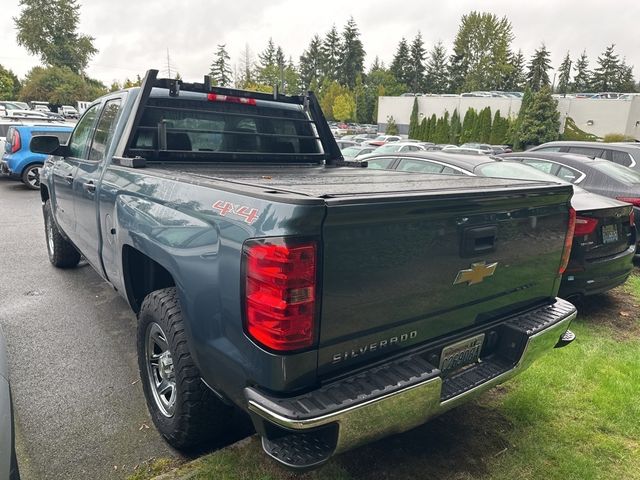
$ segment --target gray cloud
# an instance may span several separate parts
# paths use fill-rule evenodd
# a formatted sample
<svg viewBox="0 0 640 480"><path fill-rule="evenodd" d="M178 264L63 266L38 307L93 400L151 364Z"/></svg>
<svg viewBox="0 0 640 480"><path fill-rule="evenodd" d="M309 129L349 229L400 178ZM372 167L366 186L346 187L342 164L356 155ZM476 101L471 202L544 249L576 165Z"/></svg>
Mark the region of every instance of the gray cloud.
<svg viewBox="0 0 640 480"><path fill-rule="evenodd" d="M557 67L568 50L574 58L585 49L594 65L597 56L611 43L615 43L618 54L636 67L635 74L640 77L640 51L637 47L637 20L640 15L640 2L629 0L618 2L614 8L600 2L571 0L539 0L525 3L506 0L457 0L453 2L430 2L407 0L400 6L381 0L360 1L326 0L320 3L291 0L272 0L268 4L247 0L184 0L180 2L154 2L147 0L83 0L81 12L81 31L95 37L99 52L90 65L87 73L107 83L144 73L147 68L165 69L166 53L169 48L172 64L184 78L196 79L207 71L217 44L226 44L234 62L238 62L247 42L256 57L271 36L296 61L314 33L325 34L335 22L340 29L352 14L360 28L369 63L377 55L386 63L390 62L399 39L404 36L410 39L420 30L428 48L441 39L449 49L455 35L461 15L475 9L506 16L511 20L516 38L513 45L515 49L521 48L528 58L543 41L551 51L553 64ZM3 14L0 18L0 62L21 76L40 62L16 45L12 17L19 13L17 0L4 0Z"/></svg>

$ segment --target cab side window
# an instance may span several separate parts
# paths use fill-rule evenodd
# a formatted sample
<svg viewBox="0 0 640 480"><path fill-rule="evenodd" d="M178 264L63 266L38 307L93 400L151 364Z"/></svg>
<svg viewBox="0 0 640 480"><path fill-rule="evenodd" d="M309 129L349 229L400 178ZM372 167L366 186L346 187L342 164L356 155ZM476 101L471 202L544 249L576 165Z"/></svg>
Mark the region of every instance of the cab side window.
<svg viewBox="0 0 640 480"><path fill-rule="evenodd" d="M395 161L395 158L390 157L381 158L369 159L366 160L368 165L367 168L374 169L385 169L389 168L391 164Z"/></svg>
<svg viewBox="0 0 640 480"><path fill-rule="evenodd" d="M93 124L97 115L99 103L90 107L81 118L75 128L71 136L69 143L69 157L76 158L86 158L87 146L91 137Z"/></svg>
<svg viewBox="0 0 640 480"><path fill-rule="evenodd" d="M114 99L106 102L104 106L99 120L97 125L89 153L88 160L101 160L104 158L112 140L120 109L121 99Z"/></svg>

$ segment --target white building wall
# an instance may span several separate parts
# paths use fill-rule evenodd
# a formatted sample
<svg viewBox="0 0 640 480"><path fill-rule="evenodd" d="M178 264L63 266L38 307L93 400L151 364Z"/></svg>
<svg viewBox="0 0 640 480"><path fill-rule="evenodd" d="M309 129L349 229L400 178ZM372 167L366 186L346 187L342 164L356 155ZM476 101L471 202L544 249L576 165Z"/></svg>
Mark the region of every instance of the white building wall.
<svg viewBox="0 0 640 480"><path fill-rule="evenodd" d="M567 116L571 117L579 128L600 137L612 133L626 134L640 140L640 95L629 100L560 98L558 101L562 130ZM478 111L490 106L493 116L498 108L503 116L516 117L521 105L521 100L514 98L502 98L422 96L418 98L419 118L429 117L434 114L438 117L443 116L446 110L451 115L456 108L462 119L469 108L473 108ZM378 123L380 131L384 131L389 117L393 118L402 134L407 134L414 97L379 97L378 114Z"/></svg>

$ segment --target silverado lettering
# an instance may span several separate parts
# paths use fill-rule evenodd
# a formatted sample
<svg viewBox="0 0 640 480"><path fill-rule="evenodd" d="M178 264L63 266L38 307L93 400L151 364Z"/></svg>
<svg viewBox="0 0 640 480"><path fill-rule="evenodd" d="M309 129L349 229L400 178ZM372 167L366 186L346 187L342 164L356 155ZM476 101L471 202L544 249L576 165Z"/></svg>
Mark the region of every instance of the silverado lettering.
<svg viewBox="0 0 640 480"><path fill-rule="evenodd" d="M407 340L416 338L418 334L416 330L383 340L359 347L340 353L333 354L333 363L338 363L342 361L360 356L368 352L372 352L386 347L400 344L406 342Z"/></svg>

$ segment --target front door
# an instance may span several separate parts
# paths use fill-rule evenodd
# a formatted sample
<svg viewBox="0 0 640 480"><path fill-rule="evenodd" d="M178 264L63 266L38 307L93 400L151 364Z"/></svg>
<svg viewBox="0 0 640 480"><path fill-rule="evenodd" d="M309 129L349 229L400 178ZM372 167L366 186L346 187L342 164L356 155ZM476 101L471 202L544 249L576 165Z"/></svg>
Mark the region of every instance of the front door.
<svg viewBox="0 0 640 480"><path fill-rule="evenodd" d="M53 178L55 200L54 205L56 222L73 243L77 243L75 234L76 226L73 193L73 185L79 162L85 155L92 130L98 110L98 103L87 109L73 131L69 140L69 154L65 157L54 157Z"/></svg>
<svg viewBox="0 0 640 480"><path fill-rule="evenodd" d="M113 98L106 101L101 110L86 158L78 162L78 167L74 180L73 189L76 225L76 244L86 258L98 271L102 271L100 259L101 239L99 225L99 207L98 203L100 178L104 165L107 160L121 106L121 98Z"/></svg>

